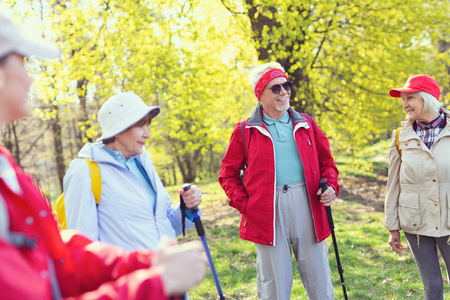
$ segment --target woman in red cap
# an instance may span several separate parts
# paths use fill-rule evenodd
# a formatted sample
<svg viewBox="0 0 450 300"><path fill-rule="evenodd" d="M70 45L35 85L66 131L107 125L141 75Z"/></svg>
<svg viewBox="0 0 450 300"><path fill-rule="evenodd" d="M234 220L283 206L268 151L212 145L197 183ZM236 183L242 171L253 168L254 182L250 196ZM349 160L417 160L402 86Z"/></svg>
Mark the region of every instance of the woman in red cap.
<svg viewBox="0 0 450 300"><path fill-rule="evenodd" d="M426 75L416 75L410 77L404 87L390 90L390 96L403 99L403 108L407 115L407 121L402 124L402 128L394 132L389 153L389 168L385 204L385 226L390 232L389 243L393 251L399 251L403 248L399 231L403 230L410 249L421 274L424 287L425 299L443 299L443 283L437 249L438 247L448 271L450 264L450 221L449 217L450 205L450 113L438 99L441 93L439 86L434 79Z"/></svg>

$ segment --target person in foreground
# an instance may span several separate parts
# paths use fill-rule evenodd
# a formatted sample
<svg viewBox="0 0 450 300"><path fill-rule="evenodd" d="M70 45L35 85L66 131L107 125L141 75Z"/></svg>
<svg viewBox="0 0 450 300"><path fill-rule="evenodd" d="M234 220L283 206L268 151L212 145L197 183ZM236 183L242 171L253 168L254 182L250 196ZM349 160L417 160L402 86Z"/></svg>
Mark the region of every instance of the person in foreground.
<svg viewBox="0 0 450 300"><path fill-rule="evenodd" d="M45 199L33 181L15 161L5 148L0 147L0 291L2 299L38 300L67 299L167 299L171 296L182 295L189 289L202 281L206 270L206 258L202 252L201 244L197 243L178 246L168 246L156 253L146 250L127 252L118 247L92 241L81 234L65 231L60 234L58 226ZM34 43L24 38L11 20L0 14L0 129L9 123L28 115L27 94L32 81L25 70L24 58L33 55L51 58L56 58L60 55L58 49Z"/></svg>
<svg viewBox="0 0 450 300"><path fill-rule="evenodd" d="M403 108L408 118L396 137L396 130L392 137L392 141L389 151L389 164L387 186L385 201L385 226L390 232L389 243L393 251L401 251L403 247L399 231L403 230L410 249L421 275L424 287L425 300L443 299L443 284L438 255L438 248L444 260L447 270L450 268L450 227L449 220L450 182L450 113L438 100L441 93L438 83L428 75L414 75L409 78L404 87L390 90L390 96L402 98Z"/></svg>
<svg viewBox="0 0 450 300"><path fill-rule="evenodd" d="M333 299L333 292L326 239L330 234L325 207L332 205L339 190L337 169L331 154L328 140L313 119L306 115L298 113L290 107L291 83L280 64L274 62L257 66L249 76L256 96L259 102L252 116L247 120L237 124L231 136L230 143L222 162L219 177L219 182L230 200L229 205L237 209L242 215L240 227L240 237L256 244L257 291L259 299L282 300L290 299L293 277L291 246L298 264L299 273L309 298L318 300ZM319 178L327 178L329 186L323 194L319 189ZM242 185L240 179L240 172L248 163Z"/></svg>
<svg viewBox="0 0 450 300"><path fill-rule="evenodd" d="M163 185L153 165L151 158L144 145L150 135L148 127L154 117L161 111L158 106L148 106L135 93L125 92L113 96L104 102L98 113L98 118L103 134L96 143L86 143L79 153L79 158L73 160L64 178L65 212L67 220L67 229L80 230L90 238L118 246L130 251L145 248L156 250L162 237L176 238L182 231L182 218L185 219L186 230L194 227L193 217L189 209L200 205L202 198L199 188L194 184L187 192L180 188L179 192L183 197L186 208L182 212L179 205L172 207L172 200ZM98 206L91 188L92 182L87 162L82 157L98 164L101 178L101 196Z"/></svg>

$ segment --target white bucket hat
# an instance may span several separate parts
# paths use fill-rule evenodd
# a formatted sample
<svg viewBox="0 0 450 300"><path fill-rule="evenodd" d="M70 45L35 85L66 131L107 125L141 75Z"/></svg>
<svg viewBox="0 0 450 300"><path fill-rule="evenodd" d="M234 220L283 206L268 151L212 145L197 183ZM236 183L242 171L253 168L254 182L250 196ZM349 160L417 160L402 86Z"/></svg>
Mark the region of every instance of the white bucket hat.
<svg viewBox="0 0 450 300"><path fill-rule="evenodd" d="M156 106L147 106L139 96L131 92L125 92L114 95L104 102L98 113L98 121L103 132L102 136L96 141L100 141L111 138L126 130L146 116L149 113L153 119L160 111L160 107Z"/></svg>
<svg viewBox="0 0 450 300"><path fill-rule="evenodd" d="M35 42L25 38L21 33L15 24L8 18L4 15L0 13L0 58L11 53L16 53L28 57L34 55L41 57L48 58L58 58L60 55L60 51L56 44L49 42Z"/></svg>

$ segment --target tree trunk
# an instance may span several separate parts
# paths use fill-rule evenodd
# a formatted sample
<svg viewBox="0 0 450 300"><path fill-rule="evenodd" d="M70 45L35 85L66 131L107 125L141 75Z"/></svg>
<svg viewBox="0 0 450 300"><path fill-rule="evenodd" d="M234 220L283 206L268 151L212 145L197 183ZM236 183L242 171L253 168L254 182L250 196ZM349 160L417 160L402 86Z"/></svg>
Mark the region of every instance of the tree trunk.
<svg viewBox="0 0 450 300"><path fill-rule="evenodd" d="M17 133L16 122L11 122L5 126L5 128L3 136L3 143L6 149L8 149L11 153L15 159L18 164L21 165L21 151L19 143L19 141Z"/></svg>
<svg viewBox="0 0 450 300"><path fill-rule="evenodd" d="M52 125L52 129L54 145L55 153L55 160L57 169L57 173L61 191L63 191L63 179L65 172L65 167L63 154L62 131L62 126L59 118L58 107L59 106L55 106L56 113L54 121Z"/></svg>
<svg viewBox="0 0 450 300"><path fill-rule="evenodd" d="M314 103L312 94L309 87L310 81L308 76L304 67L291 70L291 67L296 64L299 60L293 60L292 57L277 57L277 55L270 52L271 51L275 51L276 47L273 43L269 42L265 48L261 46L263 39L262 33L265 26L269 27L269 32L271 32L273 28L279 28L281 25L273 18L268 18L260 10L258 13L258 6L253 4L254 0L245 0L249 8L247 12L250 21L254 39L258 42L257 50L258 54L258 59L263 62L266 61L278 61L283 67L288 74L289 80L293 82L293 88L291 94L291 106L296 110L300 112L305 112L314 116L314 109L312 103ZM296 89L307 91L305 98L294 101L297 96ZM292 44L296 44L300 47L305 44L305 39L299 39ZM294 50L292 46L286 46L285 51L288 55ZM270 7L267 11L268 14L272 14L278 10L274 7ZM299 14L303 11L299 8Z"/></svg>
<svg viewBox="0 0 450 300"><path fill-rule="evenodd" d="M183 155L177 155L176 158L177 164L179 168L183 178L184 183L190 183L194 182L197 175L197 166L201 164L201 150L199 149L197 150L196 150L191 153L187 153Z"/></svg>

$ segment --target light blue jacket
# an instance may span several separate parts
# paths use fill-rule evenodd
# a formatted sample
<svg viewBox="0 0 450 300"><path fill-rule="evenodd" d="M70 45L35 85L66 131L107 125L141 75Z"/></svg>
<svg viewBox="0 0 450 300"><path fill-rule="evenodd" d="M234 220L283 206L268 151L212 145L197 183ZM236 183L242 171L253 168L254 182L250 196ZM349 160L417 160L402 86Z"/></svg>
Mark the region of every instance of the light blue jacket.
<svg viewBox="0 0 450 300"><path fill-rule="evenodd" d="M145 248L156 250L160 239L164 236L175 238L181 234L182 227L180 210L179 205L172 207L172 201L155 170L151 159L147 151L143 148L143 153L136 158L147 173L156 192L156 205L154 214L149 196L139 179L130 171L116 160L102 148L102 142L98 143L86 143L79 153L79 158L88 158L98 163L100 169L102 186L100 203L97 207L93 194L89 168L86 162L82 159L73 160L64 178L64 186L65 208L68 229L76 229L83 232L92 239L119 246L126 250L133 250ZM195 225L186 218L186 230L191 228Z"/></svg>

